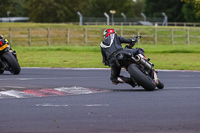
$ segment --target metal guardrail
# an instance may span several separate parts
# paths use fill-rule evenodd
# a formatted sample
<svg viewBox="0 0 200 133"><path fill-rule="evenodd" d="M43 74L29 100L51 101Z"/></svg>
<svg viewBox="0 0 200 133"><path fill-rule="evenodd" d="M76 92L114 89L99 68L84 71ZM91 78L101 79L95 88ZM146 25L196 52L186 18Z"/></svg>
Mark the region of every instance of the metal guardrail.
<svg viewBox="0 0 200 133"><path fill-rule="evenodd" d="M42 28L12 28L6 29L2 28L0 31L9 41L11 45L24 46L39 46L44 45L48 46L59 45L96 45L102 41L103 37L102 33L103 33L104 29L98 28L100 29L94 28L82 28L78 29L70 28L46 28L48 29ZM126 38L131 38L135 36L140 35L144 37L137 43L142 44L173 44L171 45L178 44L188 44L186 45L195 44L199 44L200 42L200 28L175 28L157 27L143 28L141 27L132 29L124 28L123 27L116 29L117 33L122 36Z"/></svg>

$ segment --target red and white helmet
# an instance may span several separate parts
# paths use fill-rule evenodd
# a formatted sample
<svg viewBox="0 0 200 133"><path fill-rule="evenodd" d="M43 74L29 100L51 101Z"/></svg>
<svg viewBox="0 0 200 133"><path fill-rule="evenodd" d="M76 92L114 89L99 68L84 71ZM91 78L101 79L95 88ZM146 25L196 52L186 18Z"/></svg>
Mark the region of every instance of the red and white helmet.
<svg viewBox="0 0 200 133"><path fill-rule="evenodd" d="M116 34L116 31L113 29L106 29L103 33L103 37L106 38L109 36L111 35L109 34Z"/></svg>

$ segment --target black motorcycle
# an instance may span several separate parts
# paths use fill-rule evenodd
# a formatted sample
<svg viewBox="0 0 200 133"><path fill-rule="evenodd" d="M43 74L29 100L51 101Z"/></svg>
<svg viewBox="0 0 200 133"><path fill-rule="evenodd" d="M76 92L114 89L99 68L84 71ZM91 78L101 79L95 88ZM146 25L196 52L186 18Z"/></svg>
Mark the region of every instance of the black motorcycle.
<svg viewBox="0 0 200 133"><path fill-rule="evenodd" d="M11 50L10 46L8 44L5 40L6 39L0 39L0 74L3 74L5 70L6 71L10 71L13 74L19 74L21 70L20 66L17 59L16 52Z"/></svg>
<svg viewBox="0 0 200 133"><path fill-rule="evenodd" d="M129 72L131 78L138 86L142 86L145 90L150 91L156 90L155 89L156 87L160 89L162 89L164 88L164 84L158 79L157 74L158 72L153 68L154 66L154 64L150 63L150 58L146 59L145 55L144 54L144 50L140 48L132 49L127 45L125 49L120 51L115 55L117 64L118 66L123 67ZM138 42L136 41L142 37L140 36L138 36L134 38L135 40L135 42Z"/></svg>

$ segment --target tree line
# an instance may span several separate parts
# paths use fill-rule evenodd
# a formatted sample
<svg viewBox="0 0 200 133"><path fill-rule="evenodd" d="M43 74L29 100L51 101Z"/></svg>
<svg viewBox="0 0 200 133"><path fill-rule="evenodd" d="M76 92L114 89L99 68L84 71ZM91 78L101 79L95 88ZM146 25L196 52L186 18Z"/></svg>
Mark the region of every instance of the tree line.
<svg viewBox="0 0 200 133"><path fill-rule="evenodd" d="M105 17L103 12L107 12L109 14L110 10L115 10L116 12L115 17L122 17L121 15L122 11L127 17L132 18L140 18L143 12L147 17L154 18L158 17L159 18L163 17L161 13L164 12L168 17L168 21L173 22L200 22L200 4L199 0L157 0L159 1L153 0L0 0L0 7L1 11L0 13L0 17L29 17L32 22L73 22L78 21L77 11L81 12L84 17Z"/></svg>

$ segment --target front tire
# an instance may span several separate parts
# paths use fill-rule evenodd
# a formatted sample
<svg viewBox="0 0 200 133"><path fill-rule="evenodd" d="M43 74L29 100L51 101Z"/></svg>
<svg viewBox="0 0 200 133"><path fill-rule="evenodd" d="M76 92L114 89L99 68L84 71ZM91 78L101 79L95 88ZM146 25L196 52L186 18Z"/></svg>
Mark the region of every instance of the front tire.
<svg viewBox="0 0 200 133"><path fill-rule="evenodd" d="M4 72L5 71L0 68L0 74L3 74Z"/></svg>
<svg viewBox="0 0 200 133"><path fill-rule="evenodd" d="M164 84L159 80L158 79L158 84L157 85L158 89L163 89L164 88Z"/></svg>
<svg viewBox="0 0 200 133"><path fill-rule="evenodd" d="M2 56L5 62L7 62L7 63L9 67L9 71L13 74L19 74L21 70L20 66L17 60L12 53L8 52L5 52Z"/></svg>
<svg viewBox="0 0 200 133"><path fill-rule="evenodd" d="M132 80L136 81L138 85L142 86L146 91L153 91L156 87L156 85L153 80L150 76L146 75L140 71L136 65L137 64L131 64L130 66L129 64L128 71L130 73L131 77Z"/></svg>

